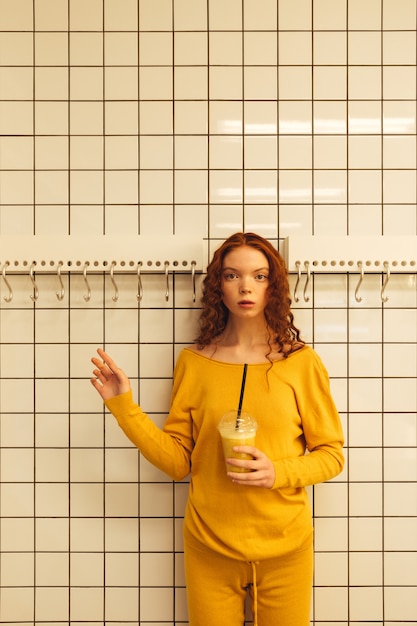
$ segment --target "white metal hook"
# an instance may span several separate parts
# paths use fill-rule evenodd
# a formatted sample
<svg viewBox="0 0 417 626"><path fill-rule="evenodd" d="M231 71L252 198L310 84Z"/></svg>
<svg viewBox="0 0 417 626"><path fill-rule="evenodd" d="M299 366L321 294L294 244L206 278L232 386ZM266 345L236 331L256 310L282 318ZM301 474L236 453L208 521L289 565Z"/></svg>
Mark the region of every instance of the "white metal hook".
<svg viewBox="0 0 417 626"><path fill-rule="evenodd" d="M301 278L301 263L298 259L295 264L298 272L296 283L294 289L294 301L297 302L299 301L298 293L297 293L299 285Z"/></svg>
<svg viewBox="0 0 417 626"><path fill-rule="evenodd" d="M65 291L64 286L61 275L61 269L63 265L63 261L59 261L57 270L57 274L60 285L60 290L56 292L56 296L59 301L62 301L65 295Z"/></svg>
<svg viewBox="0 0 417 626"><path fill-rule="evenodd" d="M119 291L114 276L114 269L116 265L116 261L112 261L110 271L110 276L114 289L114 294L112 298L113 302L117 302L119 298Z"/></svg>
<svg viewBox="0 0 417 626"><path fill-rule="evenodd" d="M10 265L9 261L6 261L3 266L2 271L2 276L5 283L8 289L8 295L3 297L6 302L9 303L12 301L13 297L13 291L10 284L7 279L6 274L6 270L9 265Z"/></svg>
<svg viewBox="0 0 417 626"><path fill-rule="evenodd" d="M36 265L36 262L32 262L30 269L30 277L33 287L33 294L30 295L31 301L36 302L37 301L39 296L39 292L34 275L34 269Z"/></svg>
<svg viewBox="0 0 417 626"><path fill-rule="evenodd" d="M83 272L83 276L85 284L87 289L87 293L83 297L85 301L85 302L89 302L91 298L91 290L87 277L87 269L89 265L89 264L88 260L84 265Z"/></svg>
<svg viewBox="0 0 417 626"><path fill-rule="evenodd" d="M138 282L136 298L139 303L142 300L143 294L143 289L141 275L141 270L142 262L140 261L137 266L137 282Z"/></svg>
<svg viewBox="0 0 417 626"><path fill-rule="evenodd" d="M363 281L364 275L363 265L362 261L358 261L357 265L360 271L360 277L356 286L355 291L355 299L358 303L362 301L362 297L358 296L359 289Z"/></svg>
<svg viewBox="0 0 417 626"><path fill-rule="evenodd" d="M197 262L193 261L191 263L191 267L192 287L192 301L195 302L196 300L196 288L195 273L196 263Z"/></svg>
<svg viewBox="0 0 417 626"><path fill-rule="evenodd" d="M381 290L381 298L382 302L386 303L387 302L389 298L383 294L385 294L385 292L386 288L390 279L390 271L389 262L385 260L383 264L386 272L383 282Z"/></svg>
<svg viewBox="0 0 417 626"><path fill-rule="evenodd" d="M169 299L169 273L168 275L169 262L167 261L165 261L165 275L166 281L165 300L168 301Z"/></svg>
<svg viewBox="0 0 417 626"><path fill-rule="evenodd" d="M307 275L303 293L304 300L305 302L309 302L310 298L307 294L307 290L309 285L311 273L310 275L310 262L305 260L304 265L306 269L307 273Z"/></svg>

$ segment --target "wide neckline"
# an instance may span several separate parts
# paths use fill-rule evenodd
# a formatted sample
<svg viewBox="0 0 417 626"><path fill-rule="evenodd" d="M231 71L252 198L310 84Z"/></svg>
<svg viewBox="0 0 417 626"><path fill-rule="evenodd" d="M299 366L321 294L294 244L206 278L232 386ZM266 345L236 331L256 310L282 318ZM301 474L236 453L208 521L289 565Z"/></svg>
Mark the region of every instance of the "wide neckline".
<svg viewBox="0 0 417 626"><path fill-rule="evenodd" d="M273 365L277 363L284 363L288 361L288 359L294 356L299 353L303 352L309 346L305 345L293 352L288 355L288 357L280 359L276 359L271 361L265 361L257 363L249 363L247 367L254 367L269 366ZM213 363L232 366L241 367L245 364L243 363L237 363L228 361L224 361L217 359L209 357L196 351L189 347L187 347L183 350L198 357L206 360Z"/></svg>

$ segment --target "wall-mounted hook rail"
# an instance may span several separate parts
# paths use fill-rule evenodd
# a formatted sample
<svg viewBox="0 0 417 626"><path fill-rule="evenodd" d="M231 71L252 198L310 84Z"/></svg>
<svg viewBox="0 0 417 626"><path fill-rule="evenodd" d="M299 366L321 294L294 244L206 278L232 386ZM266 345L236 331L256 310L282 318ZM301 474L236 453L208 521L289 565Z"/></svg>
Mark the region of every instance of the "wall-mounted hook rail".
<svg viewBox="0 0 417 626"><path fill-rule="evenodd" d="M3 264L2 273L3 280L8 290L8 295L3 297L5 301L5 302L9 303L12 301L13 297L13 291L9 282L6 276L6 270L10 263L7 261Z"/></svg>
<svg viewBox="0 0 417 626"><path fill-rule="evenodd" d="M89 265L88 261L84 263L83 272L83 277L86 289L86 293L83 297L85 302L89 302L91 299L91 290L89 282L87 276L87 272Z"/></svg>
<svg viewBox="0 0 417 626"><path fill-rule="evenodd" d="M388 261L384 261L385 275L382 286L381 291L381 301L385 303L388 301L388 297L384 295L389 281L390 279L390 269Z"/></svg>
<svg viewBox="0 0 417 626"><path fill-rule="evenodd" d="M39 295L39 291L34 274L36 264L35 260L31 265L30 268L29 273L33 288L33 294L30 295L31 300L35 303L38 299Z"/></svg>
<svg viewBox="0 0 417 626"><path fill-rule="evenodd" d="M358 295L359 293L359 288L361 287L364 277L363 262L359 260L357 264L360 272L360 277L355 289L355 298L356 302L360 303L362 301L362 297Z"/></svg>
<svg viewBox="0 0 417 626"><path fill-rule="evenodd" d="M116 265L116 261L112 261L110 271L110 276L113 286L114 290L114 294L112 297L113 302L117 302L119 298L119 292L118 287L116 281L114 277L114 269Z"/></svg>
<svg viewBox="0 0 417 626"><path fill-rule="evenodd" d="M55 292L58 300L62 300L65 294L62 273L82 273L86 290L83 297L86 302L90 301L92 294L88 276L95 273L109 273L113 288L112 301L117 302L119 298L119 291L116 279L116 273L120 274L136 272L138 284L136 297L139 303L143 296L142 277L143 273L165 273L165 301L170 299L169 273L191 273L193 286L192 297L195 302L195 273L205 271L204 243L202 239L185 238L177 235L156 237L138 235L104 236L60 236L52 237L39 235L29 236L6 236L0 235L0 267L2 267L2 277L9 291L4 300L9 303L14 295L6 275L29 273L33 288L32 300L36 302L40 296L35 274L44 273L56 273L61 290Z"/></svg>
<svg viewBox="0 0 417 626"><path fill-rule="evenodd" d="M385 294L392 273L417 273L417 236L365 236L323 237L319 236L303 237L286 237L284 243L283 252L289 272L297 273L297 277L294 292L294 301L298 302L298 289L302 272L301 268L305 267L306 279L304 290L304 301L308 302L307 289L312 273L359 273L360 277L355 289L354 295L356 302L360 303L363 299L359 295L359 289L363 281L365 273L379 273L383 275L383 281L381 289L381 301L385 303L389 299Z"/></svg>
<svg viewBox="0 0 417 626"><path fill-rule="evenodd" d="M65 291L63 283L61 273L62 264L61 260L58 264L57 274L60 286L60 290L56 292L56 296L59 301L62 301L65 295Z"/></svg>
<svg viewBox="0 0 417 626"><path fill-rule="evenodd" d="M143 295L143 289L141 275L141 270L142 264L140 261L137 265L137 283L138 281L137 293L136 298L137 296L137 300L139 303L142 299Z"/></svg>

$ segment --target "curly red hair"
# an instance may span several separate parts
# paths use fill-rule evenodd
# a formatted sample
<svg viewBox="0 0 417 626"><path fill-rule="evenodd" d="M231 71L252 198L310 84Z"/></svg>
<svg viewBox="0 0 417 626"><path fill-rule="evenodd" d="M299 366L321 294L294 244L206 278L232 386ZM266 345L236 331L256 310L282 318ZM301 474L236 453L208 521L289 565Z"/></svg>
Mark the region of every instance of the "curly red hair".
<svg viewBox="0 0 417 626"><path fill-rule="evenodd" d="M244 233L240 232L232 235L215 251L212 259L207 268L207 273L203 281L202 310L200 317L200 333L195 342L202 348L212 343L225 329L229 312L223 302L222 293L222 269L225 256L231 251L242 246L250 246L262 252L267 259L269 264L268 302L265 311L265 317L270 333L270 342L278 344L278 350L285 356L304 343L300 338L300 332L294 324L294 317L291 311L291 303L287 269L284 261L280 254L268 240L254 233Z"/></svg>

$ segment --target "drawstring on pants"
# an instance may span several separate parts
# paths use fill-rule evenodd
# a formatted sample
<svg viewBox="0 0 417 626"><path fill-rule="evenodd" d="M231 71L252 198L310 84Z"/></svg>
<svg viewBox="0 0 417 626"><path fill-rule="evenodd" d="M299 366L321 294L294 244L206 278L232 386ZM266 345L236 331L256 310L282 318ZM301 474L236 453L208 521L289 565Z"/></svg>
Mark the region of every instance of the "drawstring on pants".
<svg viewBox="0 0 417 626"><path fill-rule="evenodd" d="M257 587L256 570L256 566L260 563L257 561L251 561L250 564L252 568L252 575L253 583L252 581L253 593L252 609L253 617L253 626L258 626L257 611L258 607L257 598Z"/></svg>

